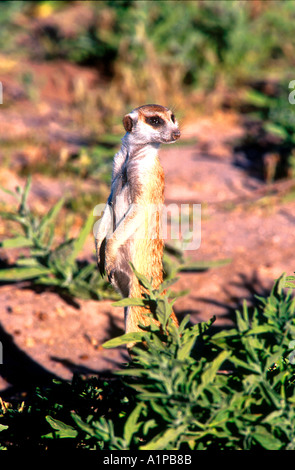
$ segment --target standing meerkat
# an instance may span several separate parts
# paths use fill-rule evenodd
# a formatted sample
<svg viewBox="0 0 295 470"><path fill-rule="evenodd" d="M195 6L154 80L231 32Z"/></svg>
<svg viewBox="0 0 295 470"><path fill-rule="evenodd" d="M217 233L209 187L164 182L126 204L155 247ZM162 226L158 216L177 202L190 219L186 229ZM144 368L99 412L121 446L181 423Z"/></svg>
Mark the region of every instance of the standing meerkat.
<svg viewBox="0 0 295 470"><path fill-rule="evenodd" d="M181 135L174 115L170 109L159 105L145 105L135 109L123 118L123 123L126 133L122 140L121 148L114 158L112 175L111 192L95 236L98 265L101 273L106 272L111 283L125 297L141 297L144 290L140 285L129 264L131 262L137 271L152 280L153 288L157 289L163 280L163 242L160 225L161 219L161 211L164 201L164 173L158 157L158 151L161 143L174 143ZM139 324L148 325L150 321L147 315L147 308L134 306L125 308L125 332L141 331ZM178 325L174 312L171 319Z"/></svg>

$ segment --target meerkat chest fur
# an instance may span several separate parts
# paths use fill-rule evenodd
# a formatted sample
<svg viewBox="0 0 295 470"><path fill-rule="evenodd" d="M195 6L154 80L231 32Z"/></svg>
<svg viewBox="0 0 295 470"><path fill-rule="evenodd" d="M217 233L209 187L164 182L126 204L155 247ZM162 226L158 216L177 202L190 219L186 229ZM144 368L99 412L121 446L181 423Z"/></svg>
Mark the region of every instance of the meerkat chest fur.
<svg viewBox="0 0 295 470"><path fill-rule="evenodd" d="M114 230L121 223L127 212L130 207L135 204L145 206L155 203L163 202L164 184L164 173L158 157L158 149L153 146L145 146L140 149L131 148L126 153L125 159L121 164L112 185L111 203L114 214ZM119 160L122 155L118 155ZM118 162L114 166L118 166Z"/></svg>
<svg viewBox="0 0 295 470"><path fill-rule="evenodd" d="M131 154L131 155L126 167L127 179L129 185L132 202L136 202L143 205L152 204L150 203L158 202L160 192L162 201L163 196L164 186L164 173L158 157L158 146L154 145L147 145ZM154 192L156 188L158 191Z"/></svg>
<svg viewBox="0 0 295 470"><path fill-rule="evenodd" d="M154 238L155 230L157 229L155 219L155 212L161 210L164 199L164 173L158 157L158 146L152 145L145 145L144 147L138 148L130 148L114 182L113 189L112 205L114 216L114 231L121 224L133 223L132 233L121 247L121 252L127 246L129 250L128 255L132 257L130 251L130 245L139 244L139 240ZM134 219L129 219L134 213Z"/></svg>

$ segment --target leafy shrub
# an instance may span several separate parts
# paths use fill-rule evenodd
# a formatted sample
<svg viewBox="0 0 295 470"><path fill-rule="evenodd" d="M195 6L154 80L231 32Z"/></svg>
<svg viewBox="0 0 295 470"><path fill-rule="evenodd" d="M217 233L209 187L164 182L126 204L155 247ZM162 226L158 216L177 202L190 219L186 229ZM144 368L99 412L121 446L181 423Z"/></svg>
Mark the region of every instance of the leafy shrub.
<svg viewBox="0 0 295 470"><path fill-rule="evenodd" d="M74 379L72 384L56 384L50 389L38 393L33 404L19 407L13 411L8 407L2 414L1 443L5 446L15 439L16 425L25 422L30 415L39 420L39 432L43 437L42 444L49 448L62 438L64 445L89 449L194 450L250 450L254 449L285 450L295 448L295 405L294 374L295 301L290 290L286 291L285 286L294 279L282 277L276 281L268 298L258 298L259 305L250 310L245 303L242 311L237 311L237 322L235 327L214 333L212 325L214 318L207 323L189 325L188 317L184 318L178 330L169 318L172 306L163 290L167 283L158 290L153 290L148 280L136 273L148 293L137 303L149 306L161 325L153 323L141 333L130 333L106 342L105 347L113 347L133 341L141 342L133 348L133 360L115 374L123 379ZM137 302L124 299L119 305ZM40 438L34 434L35 446ZM143 349L142 340L147 345Z"/></svg>
<svg viewBox="0 0 295 470"><path fill-rule="evenodd" d="M147 344L147 349L135 348L135 356L131 364L119 373L136 393L136 405L125 421L123 431L117 435L116 424L102 417L92 417L86 422L74 413L73 417L77 431L82 432L101 448L117 449L136 448L147 450L176 449L274 449L294 449L295 443L294 427L295 419L294 367L290 358L290 344L295 335L295 302L290 292L284 292L285 278L280 278L275 284L270 296L265 299L259 299L260 304L251 315L246 303L242 312L237 312L237 326L230 330L225 330L210 336L207 331L212 322L188 326L188 317L182 321L178 330L169 318L172 306L160 291L151 290L151 286L144 277L139 276L139 281L151 292L140 302L154 305L153 310L161 324L160 328L154 324L142 333L131 333L110 341L104 346L109 347L139 339ZM202 352L195 357L194 348L196 340L201 344Z"/></svg>
<svg viewBox="0 0 295 470"><path fill-rule="evenodd" d="M77 258L93 226L94 219L92 215L88 217L77 239L68 239L57 245L53 246L54 238L54 223L64 203L63 199L59 200L55 206L42 219L33 214L28 206L27 201L32 178L28 178L24 191L19 187L15 193L8 191L18 202L19 206L15 213L2 212L1 217L16 222L20 225L23 234L1 241L0 247L5 249L24 248L29 250L29 255L25 256L19 255L14 266L10 266L0 270L0 282L16 282L29 280L36 285L49 286L54 287L72 296L89 299L90 298L99 299L107 296L117 298L108 284L99 277L96 263L78 262Z"/></svg>

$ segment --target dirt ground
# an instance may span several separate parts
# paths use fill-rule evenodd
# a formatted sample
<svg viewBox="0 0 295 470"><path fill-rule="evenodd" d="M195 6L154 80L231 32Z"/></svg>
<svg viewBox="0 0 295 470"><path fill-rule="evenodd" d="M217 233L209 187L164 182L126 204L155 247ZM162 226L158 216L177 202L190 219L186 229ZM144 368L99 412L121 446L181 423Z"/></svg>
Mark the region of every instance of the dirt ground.
<svg viewBox="0 0 295 470"><path fill-rule="evenodd" d="M166 177L166 203L201 203L202 212L200 249L186 253L192 261L206 262L228 260L224 265L199 272L182 272L173 289L178 292L187 288L190 292L176 301L175 310L180 319L189 312L193 323L205 321L215 314L217 327L228 327L233 320L235 311L245 298L250 305L256 295L264 295L269 291L275 279L284 272L292 274L294 270L294 249L295 199L288 196L291 186L285 181L268 185L250 170L233 151L233 142L243 134L243 128L234 114L221 112L205 117L196 118L182 125L183 140L196 139L194 144L162 147L160 155ZM77 299L73 302L67 301L54 292L30 289L26 284L13 285L0 285L0 337L3 353L3 363L0 367L0 392L7 393L45 382L53 377L70 379L74 372L85 374L103 374L118 367L128 360L125 349L107 350L102 349L103 341L123 333L123 310L112 306L113 301L86 301ZM84 145L85 136L73 127L65 106L67 99L67 92L56 94L63 79L51 80L55 67L36 65L34 71L45 86L39 88L38 99L32 102L18 82L13 80L11 70L3 71L3 87L15 104L0 109L0 140L13 144L18 140L29 139L37 133L42 136L43 145L50 150L57 144L71 152ZM50 207L66 191L75 191L75 186L70 177L59 180L40 174L34 174L31 199L35 206ZM0 168L0 184L10 189L26 180L17 175L25 153L32 158L41 158L37 146L32 143L20 151L11 152L11 164ZM58 67L59 73L69 77L79 72L71 66ZM91 72L84 69L81 73L89 86L96 87ZM84 252L93 255L93 239L89 239ZM95 189L92 182L84 181L85 189ZM10 204L9 196L3 195L2 203ZM0 160L7 158L0 148ZM0 257L8 256L1 250ZM0 238L4 236L1 228Z"/></svg>

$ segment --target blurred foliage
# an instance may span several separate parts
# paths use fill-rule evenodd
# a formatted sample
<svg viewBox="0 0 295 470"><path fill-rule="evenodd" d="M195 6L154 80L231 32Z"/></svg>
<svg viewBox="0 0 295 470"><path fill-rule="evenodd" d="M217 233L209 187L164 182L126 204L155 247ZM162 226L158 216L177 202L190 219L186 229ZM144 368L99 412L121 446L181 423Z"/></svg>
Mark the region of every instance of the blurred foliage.
<svg viewBox="0 0 295 470"><path fill-rule="evenodd" d="M256 108L256 119L260 122L258 134L247 133L243 146L256 146L259 154L257 160L261 162L260 172L267 181L294 175L294 122L293 109L286 96L287 85L293 78L295 43L293 28L295 17L295 2L259 0L248 2L240 0L200 1L121 1L103 0L98 2L66 1L10 1L0 3L0 43L3 57L0 63L4 68L9 54L16 60L18 56L41 62L61 60L92 68L97 74L98 81L91 89L81 75L71 77L70 92L73 101L68 110L69 116L75 120L78 130L97 139L67 159L56 155L48 161L46 150L44 158L30 163L25 162L25 175L38 170L54 175L58 172L70 172L82 177L95 176L109 184L110 166L117 139L108 144L96 138L122 132L121 117L127 110L146 102L158 102L176 108L179 118L197 111L208 113L217 108L233 108L242 115L249 113L245 108ZM29 99L36 99L37 82L28 71L21 74L22 86ZM280 84L280 93L271 96L256 86L262 82L267 85Z"/></svg>
<svg viewBox="0 0 295 470"><path fill-rule="evenodd" d="M1 2L0 7L0 47L1 51L10 52L16 50L16 36L22 29L18 27L16 19L19 14L25 10L26 5L27 1L9 1L7 2Z"/></svg>
<svg viewBox="0 0 295 470"><path fill-rule="evenodd" d="M168 243L166 242L164 247L163 262L163 268L166 281L174 279L181 272L199 272L208 270L208 269L220 267L228 264L232 261L229 258L225 259L205 261L200 260L198 261L192 261L187 255L185 256L183 250L177 246L179 244L174 242L174 244L170 242Z"/></svg>
<svg viewBox="0 0 295 470"><path fill-rule="evenodd" d="M10 36L15 24L24 31L28 28L26 40L24 35L18 41L31 57L44 60L60 58L97 67L112 85L109 91L112 98L116 97L126 105L153 100L161 101L182 106L185 92L196 92L197 103L200 91L222 90L226 87L234 87L253 78L265 78L273 74L285 75L292 70L294 63L295 41L293 30L295 15L295 4L291 1L275 2L260 0L249 2L232 0L210 1L116 1L106 0L98 2L53 2L49 1L35 2L7 2L0 4L1 34L3 47ZM81 22L71 16L75 8L84 8L91 12L86 19L81 14ZM63 23L57 19L67 10L69 19Z"/></svg>
<svg viewBox="0 0 295 470"><path fill-rule="evenodd" d="M86 147L81 149L77 156L66 161L63 169L67 172L72 172L84 178L87 177L98 178L99 180L109 184L111 183L111 179L113 160L115 154L117 150L117 145L121 138L121 136L117 138L114 135L112 140L100 140L100 142L95 145L88 148Z"/></svg>
<svg viewBox="0 0 295 470"><path fill-rule="evenodd" d="M243 114L245 126L245 134L240 141L240 145L244 150L255 149L256 162L260 157L262 163L264 176L267 182L271 182L276 179L289 177L294 179L295 175L295 107L289 100L292 93L288 83L262 81L254 83L243 95L243 98L240 104Z"/></svg>
<svg viewBox="0 0 295 470"><path fill-rule="evenodd" d="M12 282L29 281L36 285L52 287L61 292L77 298L87 299L118 298L107 282L101 279L95 262L79 262L77 258L93 226L94 218L90 215L82 228L78 237L70 240L67 235L62 243L57 243L54 239L54 223L64 203L63 199L59 200L55 206L42 219L33 214L28 205L27 200L31 184L30 177L24 189L17 188L16 194L9 191L10 195L14 196L19 204L16 212L1 212L1 217L17 223L20 227L15 237L6 239L0 242L0 247L6 250L11 249L29 249L29 254L25 255L19 254L14 265L0 270L0 282Z"/></svg>

